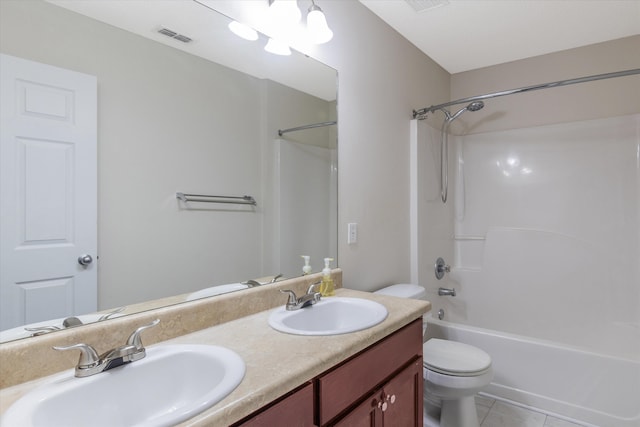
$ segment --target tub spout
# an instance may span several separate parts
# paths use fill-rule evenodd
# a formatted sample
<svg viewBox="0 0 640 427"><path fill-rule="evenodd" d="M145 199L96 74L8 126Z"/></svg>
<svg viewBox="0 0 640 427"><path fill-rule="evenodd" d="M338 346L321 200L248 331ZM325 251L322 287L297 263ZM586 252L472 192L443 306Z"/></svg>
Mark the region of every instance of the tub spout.
<svg viewBox="0 0 640 427"><path fill-rule="evenodd" d="M445 288L442 287L438 288L438 295L441 296L450 296L454 297L456 296L456 292L454 288L448 289L450 288Z"/></svg>

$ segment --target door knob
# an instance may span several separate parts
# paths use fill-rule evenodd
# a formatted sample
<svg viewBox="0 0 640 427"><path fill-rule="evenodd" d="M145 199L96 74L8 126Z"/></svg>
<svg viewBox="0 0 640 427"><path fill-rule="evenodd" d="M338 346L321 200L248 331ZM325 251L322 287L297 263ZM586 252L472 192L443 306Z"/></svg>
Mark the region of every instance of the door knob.
<svg viewBox="0 0 640 427"><path fill-rule="evenodd" d="M78 263L83 266L86 266L92 263L93 259L92 258L89 254L84 254L79 257L78 258Z"/></svg>

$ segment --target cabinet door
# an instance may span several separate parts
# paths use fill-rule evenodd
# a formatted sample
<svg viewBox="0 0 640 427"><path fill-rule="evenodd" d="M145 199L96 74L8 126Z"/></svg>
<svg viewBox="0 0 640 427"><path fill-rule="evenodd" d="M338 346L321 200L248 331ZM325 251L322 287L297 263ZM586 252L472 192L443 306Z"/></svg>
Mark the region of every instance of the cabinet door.
<svg viewBox="0 0 640 427"><path fill-rule="evenodd" d="M371 395L363 402L334 424L337 427L423 427L423 416L422 412L423 404L422 396L423 390L422 365L422 358L416 358L413 362Z"/></svg>
<svg viewBox="0 0 640 427"><path fill-rule="evenodd" d="M382 426L391 427L423 427L423 390L422 359L420 357L382 387L381 401L388 403L382 412Z"/></svg>
<svg viewBox="0 0 640 427"><path fill-rule="evenodd" d="M264 410L254 415L242 422L234 425L236 427L268 427L281 426L310 427L315 425L313 421L314 417L313 406L313 384L307 384L301 388Z"/></svg>
<svg viewBox="0 0 640 427"><path fill-rule="evenodd" d="M356 407L344 417L332 425L338 427L367 427L382 426L382 411L378 407L380 394L380 390L379 390L362 403Z"/></svg>

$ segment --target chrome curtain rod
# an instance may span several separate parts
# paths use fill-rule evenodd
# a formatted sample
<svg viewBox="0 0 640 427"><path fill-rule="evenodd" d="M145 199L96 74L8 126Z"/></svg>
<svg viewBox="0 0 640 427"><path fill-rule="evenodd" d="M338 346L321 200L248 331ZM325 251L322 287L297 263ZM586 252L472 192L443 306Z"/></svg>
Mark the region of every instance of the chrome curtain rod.
<svg viewBox="0 0 640 427"><path fill-rule="evenodd" d="M220 203L237 204L242 204L257 205L256 200L251 196L246 195L242 196L221 196L209 195L187 194L180 192L176 192L176 198L184 202L188 202L192 201L197 202Z"/></svg>
<svg viewBox="0 0 640 427"><path fill-rule="evenodd" d="M465 98L437 105L424 108L417 110L413 110L413 118L423 118L428 113L432 113L443 108L454 105L465 104L476 101L513 94L526 92L581 83L605 79L621 77L638 74L640 74L640 69L632 69L630 70L601 74L541 84L482 95Z"/></svg>
<svg viewBox="0 0 640 427"><path fill-rule="evenodd" d="M278 135L281 136L286 133L313 128L335 125L338 123L335 121L327 121L329 122L324 122L306 125L301 126L282 130L278 129Z"/></svg>

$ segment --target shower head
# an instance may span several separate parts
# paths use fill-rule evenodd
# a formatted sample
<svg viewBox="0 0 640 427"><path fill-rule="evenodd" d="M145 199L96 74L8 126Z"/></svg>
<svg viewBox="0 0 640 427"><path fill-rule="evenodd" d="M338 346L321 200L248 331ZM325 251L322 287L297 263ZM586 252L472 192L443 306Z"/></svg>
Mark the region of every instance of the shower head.
<svg viewBox="0 0 640 427"><path fill-rule="evenodd" d="M482 101L473 101L475 102L471 102L466 108L467 109L470 111L477 111L483 108L484 106L484 102Z"/></svg>
<svg viewBox="0 0 640 427"><path fill-rule="evenodd" d="M445 113L447 122L451 122L467 110L472 112L480 110L484 107L484 102L480 101L474 101L469 104L452 115L446 110L442 109Z"/></svg>

